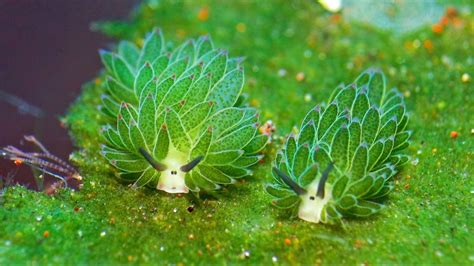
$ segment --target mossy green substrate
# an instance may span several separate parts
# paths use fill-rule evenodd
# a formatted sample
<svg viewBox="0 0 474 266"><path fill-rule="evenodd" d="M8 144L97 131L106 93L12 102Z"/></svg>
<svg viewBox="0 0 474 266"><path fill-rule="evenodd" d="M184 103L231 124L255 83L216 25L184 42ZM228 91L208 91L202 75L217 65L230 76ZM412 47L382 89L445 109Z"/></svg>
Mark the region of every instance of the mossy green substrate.
<svg viewBox="0 0 474 266"><path fill-rule="evenodd" d="M201 5L191 1L179 4L162 2L155 8L144 6L138 8L130 23L108 24L102 26L111 35L140 42L145 33L155 26L161 26L167 38L179 43L186 38L209 32L219 47L227 47L232 55L246 55L246 80L245 91L251 95L251 102L262 110L262 120L272 119L280 136L288 133L311 107L325 99L340 82L351 82L363 69L379 65L387 74L390 86L396 86L405 94L414 136L409 152L416 163L409 163L397 177L396 188L389 198L386 209L379 215L367 219L347 220L345 230L338 226L312 224L299 220L289 220L279 211L270 206L270 197L264 193L263 186L270 178L269 164L277 143L271 147L265 163L257 167L255 176L205 200L190 213L187 209L190 204L188 198L169 195L148 189L131 189L114 179L114 171L99 154L99 125L102 118L97 108L102 90L93 82L86 84L82 94L72 106L64 119L79 149L72 155L86 181L81 192L64 191L52 197L17 187L7 190L0 212L0 264L23 263L41 264L116 263L204 264L229 262L234 263L266 264L277 263L416 264L455 263L472 264L474 259L473 220L473 157L474 137L470 130L474 126L473 59L471 52L474 48L474 17L466 15L461 17L463 27L447 26L441 34L433 34L429 26L415 33L397 36L370 27L347 22L324 12L315 2L297 3L261 1L223 4L219 1ZM472 77L470 82L462 82L461 77L466 72ZM304 73L304 81L298 81L295 77L300 72ZM450 138L450 130L460 134L456 139ZM313 96L310 102L305 101L305 93ZM205 17L204 6L208 7L209 19Z"/></svg>

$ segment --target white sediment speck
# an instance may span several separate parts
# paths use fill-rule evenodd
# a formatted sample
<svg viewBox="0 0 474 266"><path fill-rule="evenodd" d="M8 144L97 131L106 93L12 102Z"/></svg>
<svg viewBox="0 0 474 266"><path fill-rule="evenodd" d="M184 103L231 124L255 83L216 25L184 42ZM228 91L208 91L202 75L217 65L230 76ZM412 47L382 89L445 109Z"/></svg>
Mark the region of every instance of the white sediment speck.
<svg viewBox="0 0 474 266"><path fill-rule="evenodd" d="M282 77L285 76L286 76L287 72L286 69L282 68L278 70L278 76Z"/></svg>
<svg viewBox="0 0 474 266"><path fill-rule="evenodd" d="M249 250L245 250L243 253L244 257L246 258L250 257L250 251Z"/></svg>
<svg viewBox="0 0 474 266"><path fill-rule="evenodd" d="M106 231L102 231L100 234L101 237L105 237L106 235Z"/></svg>
<svg viewBox="0 0 474 266"><path fill-rule="evenodd" d="M306 102L310 102L312 99L312 95L310 93L306 93L304 96L304 101Z"/></svg>
<svg viewBox="0 0 474 266"><path fill-rule="evenodd" d="M274 263L278 261L278 257L276 256L272 256L272 262L274 262Z"/></svg>
<svg viewBox="0 0 474 266"><path fill-rule="evenodd" d="M470 75L467 73L463 73L461 78L462 82L466 83L470 81Z"/></svg>

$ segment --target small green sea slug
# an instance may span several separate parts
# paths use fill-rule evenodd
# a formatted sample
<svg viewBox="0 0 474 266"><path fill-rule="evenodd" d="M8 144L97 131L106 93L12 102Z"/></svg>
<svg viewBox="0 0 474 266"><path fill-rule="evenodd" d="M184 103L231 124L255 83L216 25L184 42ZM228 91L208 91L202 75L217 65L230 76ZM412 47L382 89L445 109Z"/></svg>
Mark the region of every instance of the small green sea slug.
<svg viewBox="0 0 474 266"><path fill-rule="evenodd" d="M241 93L244 82L244 72L240 58L230 58L225 50L215 48L210 38L206 35L195 40L189 40L174 49L164 41L161 31L155 30L146 36L143 47L139 48L131 42L123 41L119 43L115 52L101 51L101 57L106 73L106 93L103 95L101 109L108 118L108 122L101 130L105 143L102 150L103 155L118 171L121 178L137 187L146 185L170 193L186 193L190 191L214 190L252 174L249 167L257 163L263 156L259 153L268 142L268 137L258 133L258 115L255 109L248 107L245 102L245 98Z"/></svg>
<svg viewBox="0 0 474 266"><path fill-rule="evenodd" d="M340 85L334 92L327 104L318 105L308 112L302 123L298 135L289 135L283 150L277 153L272 172L274 182L266 186L266 191L275 198L273 202L276 207L289 210L290 214L310 222L324 223L337 221L344 217L365 217L381 211L383 199L393 190L393 179L400 166L407 162L409 158L403 151L407 147L411 132L407 130L408 117L402 95L395 89L387 90L385 76L378 70L369 69L363 73L349 86Z"/></svg>

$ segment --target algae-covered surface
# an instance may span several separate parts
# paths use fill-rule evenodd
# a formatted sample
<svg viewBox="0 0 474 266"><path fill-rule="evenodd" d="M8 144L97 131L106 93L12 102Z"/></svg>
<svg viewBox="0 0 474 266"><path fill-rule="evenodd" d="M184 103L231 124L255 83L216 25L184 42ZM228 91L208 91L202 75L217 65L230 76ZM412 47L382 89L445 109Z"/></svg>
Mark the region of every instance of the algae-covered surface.
<svg viewBox="0 0 474 266"><path fill-rule="evenodd" d="M473 219L473 191L474 103L473 80L474 18L468 8L449 17L449 22L441 28L429 24L415 32L400 35L379 30L375 27L346 21L342 16L327 13L314 1L289 3L285 1L198 2L149 1L135 10L129 22L99 24L94 26L119 39L128 39L140 44L146 32L157 26L161 27L167 40L178 44L186 39L209 33L218 47L226 47L232 56L245 56L246 81L244 92L250 95L250 104L260 109L262 122L271 119L277 128L276 135L283 137L299 124L306 112L316 104L325 100L340 82L350 83L362 71L369 67L379 67L386 73L389 86L397 87L404 95L411 116L409 126L414 132L408 153L412 159L396 177L395 189L380 214L364 219L345 220L345 226L313 224L296 219L292 220L270 205L271 197L262 189L270 179L270 163L281 141L277 136L267 150L267 158L256 167L254 176L212 195L205 196L192 209L189 197L167 194L147 188L132 189L116 180L114 170L100 154L101 141L99 130L103 116L97 109L103 89L103 74L98 73L98 78L85 84L82 93L63 119L78 147L71 157L86 181L80 191L63 190L52 197L20 187L9 188L4 194L0 208L0 264L22 263L41 264L117 263L204 264L242 263L249 264L422 264L472 264L474 260Z"/></svg>

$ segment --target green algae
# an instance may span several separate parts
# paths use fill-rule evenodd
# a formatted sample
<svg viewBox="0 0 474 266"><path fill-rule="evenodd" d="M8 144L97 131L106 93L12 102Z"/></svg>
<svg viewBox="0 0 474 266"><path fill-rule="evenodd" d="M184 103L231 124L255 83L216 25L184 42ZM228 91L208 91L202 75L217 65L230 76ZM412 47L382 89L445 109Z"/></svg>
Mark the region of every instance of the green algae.
<svg viewBox="0 0 474 266"><path fill-rule="evenodd" d="M364 25L339 20L324 11L314 2L289 4L285 1L227 2L226 3L162 2L138 7L129 23L110 23L95 25L118 39L125 38L139 43L146 32L156 26L161 26L166 37L177 43L209 32L217 46L228 48L232 54L245 56L246 82L243 90L251 96L250 102L262 110L262 120L272 119L277 128L277 134L284 135L300 122L307 110L328 97L341 81L352 80L364 69L370 66L381 67L388 76L389 85L396 86L405 96L407 109L411 111L410 126L414 133L408 153L413 159L396 178L395 192L391 193L385 210L372 218L347 220L344 227L312 224L299 220L291 220L270 205L271 198L262 189L270 179L270 162L280 141L276 138L263 164L256 167L254 177L206 197L190 212L191 201L187 198L167 194L146 188L131 189L114 178L114 171L100 155L100 126L104 118L97 109L103 89L101 79L85 84L83 92L63 119L78 147L71 158L86 179L83 190L73 192L67 189L52 197L17 187L10 188L5 193L0 211L0 263L58 264L115 263L152 264L221 264L225 263L266 264L276 263L327 264L400 264L471 263L474 258L472 232L473 209L472 148L474 143L471 128L474 123L474 96L471 82L462 82L461 77L465 72L473 77L473 59L468 52L474 45L474 18L468 14L462 15L463 27L448 26L442 34L434 34L428 26L415 33L399 36ZM197 18L204 7L208 7L209 19ZM459 138L450 138L449 131L459 131ZM304 80L297 81L296 74L304 72Z"/></svg>

